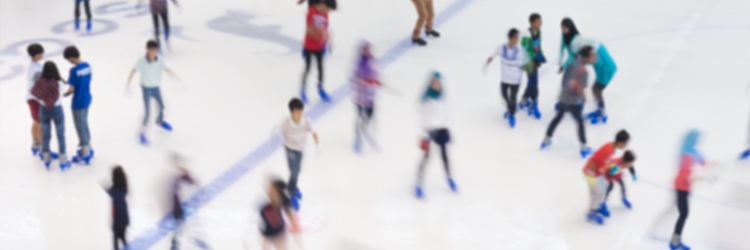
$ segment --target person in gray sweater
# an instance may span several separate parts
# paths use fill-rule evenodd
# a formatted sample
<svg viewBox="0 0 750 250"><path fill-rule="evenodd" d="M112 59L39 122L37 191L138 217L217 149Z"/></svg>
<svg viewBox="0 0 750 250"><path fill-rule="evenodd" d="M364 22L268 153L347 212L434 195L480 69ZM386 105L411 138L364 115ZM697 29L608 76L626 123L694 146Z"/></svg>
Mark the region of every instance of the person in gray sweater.
<svg viewBox="0 0 750 250"><path fill-rule="evenodd" d="M596 62L596 53L591 46L585 46L579 50L576 60L567 67L565 69L562 81L562 88L557 109L557 113L547 129L546 136L541 146L542 150L551 144L551 139L556 128L565 113L570 112L578 124L578 130L579 140L581 144L581 156L584 158L588 157L592 151L586 144L585 131L582 114L583 106L586 99L584 91L588 84L588 74L586 68L586 64L592 64Z"/></svg>

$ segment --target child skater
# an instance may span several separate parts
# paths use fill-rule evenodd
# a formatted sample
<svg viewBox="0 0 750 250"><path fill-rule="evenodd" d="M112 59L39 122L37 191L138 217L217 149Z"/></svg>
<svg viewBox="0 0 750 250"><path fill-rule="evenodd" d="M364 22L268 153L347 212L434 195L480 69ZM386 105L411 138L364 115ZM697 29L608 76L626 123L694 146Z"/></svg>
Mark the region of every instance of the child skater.
<svg viewBox="0 0 750 250"><path fill-rule="evenodd" d="M123 169L121 166L116 166L112 171L112 186L106 191L112 200L113 221L114 243L114 249L117 250L121 249L118 243L122 241L123 247L127 248L126 229L129 224L129 216L126 198L128 191L127 179Z"/></svg>
<svg viewBox="0 0 750 250"><path fill-rule="evenodd" d="M423 139L421 139L420 147L424 151L424 155L419 165L417 176L417 183L415 191L417 198L423 198L423 194L422 187L425 168L429 157L430 145L431 141L439 145L448 183L453 192L457 192L457 187L451 176L447 152L447 144L450 140L450 133L448 129L449 117L448 105L445 98L443 85L441 81L441 74L436 71L430 77L427 89L425 93L422 97L420 110L421 124L424 131Z"/></svg>
<svg viewBox="0 0 750 250"><path fill-rule="evenodd" d="M580 149L580 155L584 158L591 154L591 150L586 144L585 129L582 114L583 105L585 102L585 95L584 90L587 86L588 76L585 65L594 63L596 59L596 55L592 47L586 46L580 50L578 58L569 65L565 70L562 81L562 88L560 96L556 115L550 123L546 133L546 136L541 146L542 149L549 147L551 143L551 139L556 128L565 113L570 112L577 123L578 129L579 140L581 144Z"/></svg>
<svg viewBox="0 0 750 250"><path fill-rule="evenodd" d="M60 75L57 67L55 63L51 61L45 62L41 76L34 85L31 91L35 98L40 101L39 115L41 127L43 132L42 148L42 152L41 156L47 169L49 169L52 157L50 150L51 127L54 122L59 148L59 157L60 167L62 172L71 166L66 156L64 114L61 102L61 95L65 89L65 85Z"/></svg>
<svg viewBox="0 0 750 250"><path fill-rule="evenodd" d="M306 88L307 78L310 68L312 57L315 57L318 68L318 91L322 100L326 102L331 101L323 86L324 80L324 71L323 58L329 38L328 28L329 24L328 13L337 8L336 0L320 0L308 9L306 29L303 54L305 63L305 67L302 78L302 87L300 97L303 102L307 104Z"/></svg>
<svg viewBox="0 0 750 250"><path fill-rule="evenodd" d="M185 209L182 204L186 199L181 195L183 186L188 185L197 185L196 181L188 170L183 165L182 159L178 154L174 153L172 157L173 159L173 163L178 173L172 179L169 199L172 207L172 215L176 226L171 243L171 250L179 249L179 244L178 239L181 234L183 228L182 225L186 219Z"/></svg>
<svg viewBox="0 0 750 250"><path fill-rule="evenodd" d="M376 88L382 86L378 78L378 74L376 70L375 59L371 52L371 44L365 41L360 45L359 56L354 74L353 84L355 91L355 96L354 100L357 108L357 118L355 130L356 135L354 148L357 153L361 153L361 149L362 137L367 137L368 140L372 142L368 128L374 112L374 100L376 93Z"/></svg>
<svg viewBox="0 0 750 250"><path fill-rule="evenodd" d="M27 48L28 55L31 57L31 61L29 65L27 76L28 81L26 95L26 100L29 107L33 123L32 124L31 132L33 140L31 150L33 155L37 155L41 148L42 140L42 130L39 118L40 106L39 102L32 93L32 89L39 78L41 77L43 68L40 63L44 55L44 49L39 43L32 43Z"/></svg>
<svg viewBox="0 0 750 250"><path fill-rule="evenodd" d="M679 171L674 181L677 197L676 201L679 215L670 244L670 250L689 250L690 248L683 244L681 236L688 214L688 198L693 183L701 178L693 173L694 165L706 165L705 161L702 155L696 148L701 135L698 130L692 129L688 133L684 138L680 154L679 165Z"/></svg>
<svg viewBox="0 0 750 250"><path fill-rule="evenodd" d="M513 27L508 33L508 42L498 47L494 53L488 59L485 67L490 64L495 56L499 56L501 59L501 69L502 73L501 80L501 95L505 101L507 111L503 116L510 121L509 122L511 128L515 127L516 122L515 119L516 103L518 90L522 79L523 71L522 66L527 60L526 52L518 45L519 41L519 31Z"/></svg>
<svg viewBox="0 0 750 250"><path fill-rule="evenodd" d="M590 192L590 210L587 216L587 221L603 224L603 218L598 214L601 209L602 203L606 190L608 184L604 176L604 172L607 167L607 164L614 154L616 149L622 149L626 148L630 138L629 134L625 130L621 130L617 134L614 142L607 143L597 150L591 158L587 162L583 169L584 177L589 186Z"/></svg>
<svg viewBox="0 0 750 250"><path fill-rule="evenodd" d="M75 46L69 46L64 51L64 58L75 66L70 70L68 81L69 88L65 96L73 95L71 107L75 125L79 140L79 145L80 149L72 159L72 162L76 163L89 164L94 152L90 144L91 137L88 124L88 113L89 107L92 101L92 96L90 92L90 87L92 72L90 65L86 62L80 59L80 53Z"/></svg>
<svg viewBox="0 0 750 250"><path fill-rule="evenodd" d="M547 63L543 54L541 44L542 37L541 30L542 20L540 15L536 13L532 13L529 18L530 26L528 30L523 32L521 40L521 45L524 49L531 60L523 66L526 72L528 81L519 105L519 109L528 108L528 114L538 119L542 116L538 109L538 100L537 100L539 92L538 87L538 70L541 64Z"/></svg>
<svg viewBox="0 0 750 250"><path fill-rule="evenodd" d="M271 183L268 192L269 202L261 207L260 214L263 223L260 230L264 238L262 245L262 249L269 250L273 248L277 250L286 250L286 223L282 211L286 214L291 223L292 230L299 227L296 216L290 208L290 199L286 193L287 187L286 183L279 179L274 179Z"/></svg>
<svg viewBox="0 0 750 250"><path fill-rule="evenodd" d="M587 115L587 119L591 119L591 124L596 124L600 121L605 124L608 118L605 110L605 106L602 93L612 79L617 69L615 63L609 54L605 46L601 43L592 39L582 38L579 34L574 22L569 18L564 18L561 23L563 35L563 39L561 44L560 61L560 72L574 60L574 55L578 53L579 49L585 46L590 46L595 49L597 56L597 60L593 65L596 76L595 82L592 88L592 92L597 103L597 110ZM563 63L563 53L567 48L568 54L567 60Z"/></svg>
<svg viewBox="0 0 750 250"><path fill-rule="evenodd" d="M169 42L170 31L170 27L168 15L168 4L167 0L150 0L150 8L153 20L155 40L160 42L159 35L159 17L161 17L163 23L164 29L164 37L166 42ZM177 0L172 0L175 6L179 7ZM137 6L140 7L143 0L139 0Z"/></svg>
<svg viewBox="0 0 750 250"><path fill-rule="evenodd" d="M150 101L153 97L159 105L159 113L157 117L156 124L168 131L172 131L172 126L164 120L163 110L164 106L160 89L160 85L162 77L162 72L166 72L175 78L178 78L174 72L166 66L165 59L157 56L159 51L159 43L154 40L149 40L146 45L147 53L137 61L128 78L127 85L129 86L132 79L136 71L141 74L141 84L145 108L145 113L142 125L143 126L140 135L140 142L144 145L148 145L148 140L145 135L146 133L150 110Z"/></svg>
<svg viewBox="0 0 750 250"><path fill-rule="evenodd" d="M297 185L298 179L301 168L301 164L303 153L308 138L311 134L317 146L319 146L319 140L317 134L312 127L312 123L308 117L304 115L304 104L299 98L293 98L288 105L290 113L290 117L283 120L281 124L276 127L274 134L280 131L285 149L290 171L290 177L288 187L288 192L291 196L291 204L296 210L300 209L299 201L303 197Z"/></svg>
<svg viewBox="0 0 750 250"><path fill-rule="evenodd" d="M80 15L80 5L82 4L84 5L87 17L87 25L86 27L87 31L91 31L92 27L92 16L89 3L89 0L75 0L75 29L78 30L80 29L80 25L79 21Z"/></svg>
<svg viewBox="0 0 750 250"><path fill-rule="evenodd" d="M623 203L628 209L632 208L630 201L627 199L625 186L622 177L622 172L627 168L630 172L634 182L637 180L633 164L635 160L634 154L630 151L626 151L622 157L611 161L608 164L605 170L604 174L608 184L599 213L605 217L609 217L610 213L606 205L608 197L614 186L614 182L619 183L622 193L622 199Z"/></svg>

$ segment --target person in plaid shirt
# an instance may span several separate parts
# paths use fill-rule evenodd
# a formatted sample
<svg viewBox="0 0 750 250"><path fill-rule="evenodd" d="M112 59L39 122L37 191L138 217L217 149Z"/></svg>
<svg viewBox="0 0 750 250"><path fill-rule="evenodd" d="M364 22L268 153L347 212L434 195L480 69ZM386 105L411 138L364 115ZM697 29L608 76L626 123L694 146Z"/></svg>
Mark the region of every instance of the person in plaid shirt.
<svg viewBox="0 0 750 250"><path fill-rule="evenodd" d="M35 83L31 91L32 95L41 102L39 111L40 121L43 133L42 152L41 156L48 170L51 162L50 146L49 148L51 134L51 123L54 122L59 146L59 155L60 167L63 171L70 167L70 163L66 156L66 152L64 118L64 114L61 103L61 95L64 91L64 83L54 62L48 61L44 64L41 77Z"/></svg>

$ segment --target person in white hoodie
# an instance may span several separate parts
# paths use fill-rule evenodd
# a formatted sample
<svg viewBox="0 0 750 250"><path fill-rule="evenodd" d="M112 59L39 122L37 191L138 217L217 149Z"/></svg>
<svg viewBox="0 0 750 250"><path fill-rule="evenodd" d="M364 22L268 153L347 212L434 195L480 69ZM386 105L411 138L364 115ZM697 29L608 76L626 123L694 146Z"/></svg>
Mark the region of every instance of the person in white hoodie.
<svg viewBox="0 0 750 250"><path fill-rule="evenodd" d="M456 192L457 188L451 176L450 171L446 145L450 140L450 133L448 129L448 124L450 119L448 106L443 93L443 86L441 80L441 74L436 71L431 75L427 89L421 100L420 113L421 126L424 131L420 144L420 148L424 151L424 155L419 165L417 179L417 183L415 191L417 198L423 198L422 187L424 172L429 157L430 145L431 141L439 145L442 154L442 158L447 177L448 183L451 189Z"/></svg>
<svg viewBox="0 0 750 250"><path fill-rule="evenodd" d="M501 94L507 107L504 117L509 120L509 124L512 129L516 125L515 116L518 90L524 73L522 66L528 61L525 50L519 46L519 31L513 27L508 33L508 43L502 45L497 48L493 54L489 57L485 66L486 67L492 62L495 56L500 57L501 71Z"/></svg>

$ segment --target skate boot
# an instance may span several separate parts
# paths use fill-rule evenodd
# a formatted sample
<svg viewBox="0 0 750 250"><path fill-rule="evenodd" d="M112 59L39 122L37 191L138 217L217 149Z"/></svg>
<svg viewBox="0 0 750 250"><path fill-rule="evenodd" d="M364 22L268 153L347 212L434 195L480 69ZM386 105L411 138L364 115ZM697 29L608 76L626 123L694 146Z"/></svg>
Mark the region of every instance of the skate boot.
<svg viewBox="0 0 750 250"><path fill-rule="evenodd" d="M526 100L522 100L522 101L518 103L518 108L519 110L523 110L525 108L529 106L528 101Z"/></svg>
<svg viewBox="0 0 750 250"><path fill-rule="evenodd" d="M606 204L607 203L602 203L600 209L596 212L599 214L600 214L605 217L609 217L610 216L610 212L607 207Z"/></svg>
<svg viewBox="0 0 750 250"><path fill-rule="evenodd" d="M87 20L87 27L86 25L87 32L90 32L92 29L92 22L91 20Z"/></svg>
<svg viewBox="0 0 750 250"><path fill-rule="evenodd" d="M690 247L689 247L685 245L681 242L676 245L672 245L674 244L670 243L670 249L673 250L690 250Z"/></svg>
<svg viewBox="0 0 750 250"><path fill-rule="evenodd" d="M141 133L139 136L140 143L145 146L149 144L149 142L144 133Z"/></svg>
<svg viewBox="0 0 750 250"><path fill-rule="evenodd" d="M71 161L74 162L72 163L89 165L90 161L93 156L94 152L93 150L82 149L77 151L77 155L72 158ZM88 151L88 155L84 155L84 154L87 150Z"/></svg>
<svg viewBox="0 0 750 250"><path fill-rule="evenodd" d="M438 31L433 30L431 31L426 31L426 36L429 37L439 38L440 37L440 33L436 32Z"/></svg>
<svg viewBox="0 0 750 250"><path fill-rule="evenodd" d="M46 169L49 170L52 158L50 153L41 153L40 156L42 160L44 163Z"/></svg>
<svg viewBox="0 0 750 250"><path fill-rule="evenodd" d="M41 148L39 143L35 140L34 140L31 148L32 154L35 155L39 154L40 150L40 148Z"/></svg>
<svg viewBox="0 0 750 250"><path fill-rule="evenodd" d="M51 160L55 160L58 159L59 155L57 153L53 152L50 152L48 153ZM44 154L39 154L41 160L44 161L45 159L43 155Z"/></svg>
<svg viewBox="0 0 750 250"><path fill-rule="evenodd" d="M448 182L449 186L453 192L457 192L457 187L455 183L452 179L453 178L448 178Z"/></svg>
<svg viewBox="0 0 750 250"><path fill-rule="evenodd" d="M319 95L324 102L330 102L331 100L329 96L324 89L322 84L321 82L318 86Z"/></svg>
<svg viewBox="0 0 750 250"><path fill-rule="evenodd" d="M74 27L76 31L79 30L80 30L80 21L76 19L74 23Z"/></svg>
<svg viewBox="0 0 750 250"><path fill-rule="evenodd" d="M415 45L422 46L426 46L427 44L427 43L424 39L420 38L419 38L414 39L413 37L412 42L412 44Z"/></svg>
<svg viewBox="0 0 750 250"><path fill-rule="evenodd" d="M623 204L627 207L625 208L632 209L632 205L627 198L623 197L622 200Z"/></svg>
<svg viewBox="0 0 750 250"><path fill-rule="evenodd" d="M539 119L541 118L541 114L539 110L538 111L538 106L536 102L533 102L529 108L528 111L529 116L531 116L537 119Z"/></svg>
<svg viewBox="0 0 750 250"><path fill-rule="evenodd" d="M361 140L360 139L356 139L358 140L355 140L354 146L354 150L357 154L361 154L362 152L361 144Z"/></svg>
<svg viewBox="0 0 750 250"><path fill-rule="evenodd" d="M295 211L299 211L300 209L299 199L294 196L290 198L291 202L291 205Z"/></svg>
<svg viewBox="0 0 750 250"><path fill-rule="evenodd" d="M591 148L585 145L581 145L581 149L580 153L583 159L585 159L589 157L593 152Z"/></svg>
<svg viewBox="0 0 750 250"><path fill-rule="evenodd" d="M503 116L505 118L503 119L508 119L510 115L508 112L505 112Z"/></svg>
<svg viewBox="0 0 750 250"><path fill-rule="evenodd" d="M750 149L747 150L743 152L742 153L740 157L740 160L744 160L749 158L750 156Z"/></svg>
<svg viewBox="0 0 750 250"><path fill-rule="evenodd" d="M298 190L293 193L293 197L297 198L295 199L301 200L302 198L302 193Z"/></svg>
<svg viewBox="0 0 750 250"><path fill-rule="evenodd" d="M608 118L605 113L601 110L597 110L597 111L592 112L587 115L587 118L591 120L591 124L594 125L595 125L601 122L602 124L606 123Z"/></svg>
<svg viewBox="0 0 750 250"><path fill-rule="evenodd" d="M415 191L415 195L418 199L422 199L424 196L423 192L420 186L416 186Z"/></svg>
<svg viewBox="0 0 750 250"><path fill-rule="evenodd" d="M587 215L587 221L593 223L600 224L598 225L603 225L604 221L604 219L596 213L594 212L592 212Z"/></svg>
<svg viewBox="0 0 750 250"><path fill-rule="evenodd" d="M301 99L303 103L307 104L308 103L308 99L306 95L306 91L305 91L306 89L304 83L301 91L300 94L300 99Z"/></svg>
<svg viewBox="0 0 750 250"><path fill-rule="evenodd" d="M162 121L158 123L159 126L165 130L170 131L171 131L173 130L172 126L168 123L164 121Z"/></svg>
<svg viewBox="0 0 750 250"><path fill-rule="evenodd" d="M551 144L551 138L549 137L545 137L545 138L542 143L540 149L542 150L549 147Z"/></svg>
<svg viewBox="0 0 750 250"><path fill-rule="evenodd" d="M516 121L514 115L509 115L508 120L509 120L509 124L511 128L514 128L516 124Z"/></svg>
<svg viewBox="0 0 750 250"><path fill-rule="evenodd" d="M60 154L59 160L60 164L60 168L63 172L71 167L71 163L67 158L65 154Z"/></svg>

